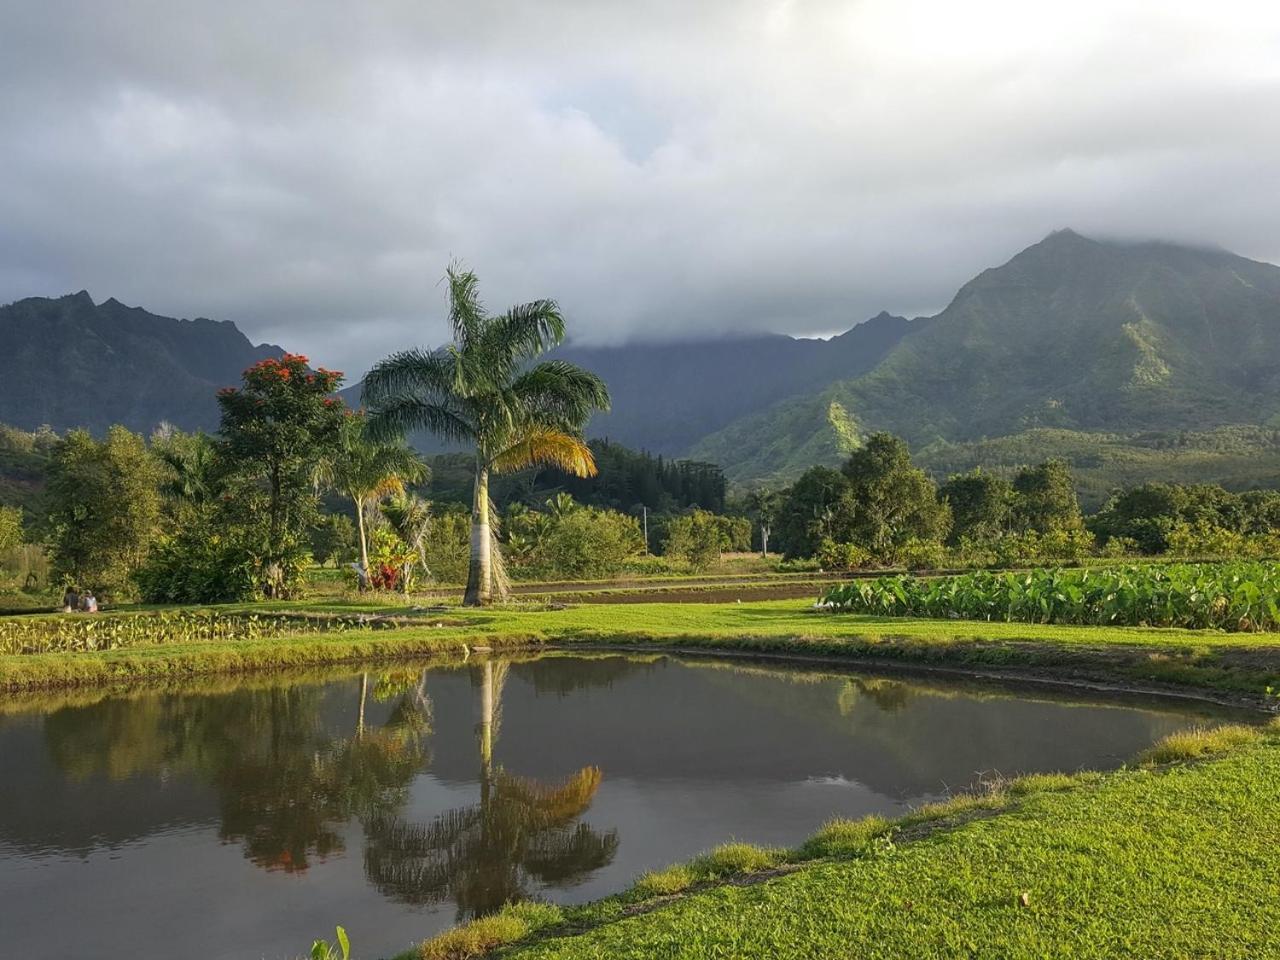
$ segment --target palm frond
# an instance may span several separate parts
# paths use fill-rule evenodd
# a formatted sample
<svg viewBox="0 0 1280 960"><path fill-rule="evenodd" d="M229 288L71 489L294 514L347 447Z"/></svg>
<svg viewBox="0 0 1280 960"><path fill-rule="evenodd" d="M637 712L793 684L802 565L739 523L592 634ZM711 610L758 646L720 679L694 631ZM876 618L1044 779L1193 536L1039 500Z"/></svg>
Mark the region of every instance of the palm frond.
<svg viewBox="0 0 1280 960"><path fill-rule="evenodd" d="M410 394L398 394L383 399L371 407L368 414L368 429L371 436L378 439L399 438L414 430L425 430L447 441L468 442L476 440L476 429L456 402L451 400L429 401Z"/></svg>
<svg viewBox="0 0 1280 960"><path fill-rule="evenodd" d="M486 341L508 353L516 362L533 358L560 344L565 337L565 321L555 300L540 299L508 308L506 312L490 321L486 330Z"/></svg>
<svg viewBox="0 0 1280 960"><path fill-rule="evenodd" d="M376 406L392 398L407 394L426 399L437 399L450 395L455 389L457 374L455 356L446 349L430 351L420 348L413 348L392 354L376 364L364 378L362 389L362 403L366 406Z"/></svg>
<svg viewBox="0 0 1280 960"><path fill-rule="evenodd" d="M454 261L448 267L446 273L449 303L449 321L455 342L464 350L480 338L486 326L487 316L478 292L478 280L474 272L464 268L460 262Z"/></svg>
<svg viewBox="0 0 1280 960"><path fill-rule="evenodd" d="M580 430L595 411L607 412L610 408L610 398L606 385L598 376L572 363L561 360L548 360L539 363L520 374L511 384L510 394L529 421L554 423L567 430Z"/></svg>
<svg viewBox="0 0 1280 960"><path fill-rule="evenodd" d="M491 458L490 469L496 473L504 473L539 465L556 467L574 476L587 477L596 475L596 466L592 452L583 439L557 429L544 427L529 429L517 440Z"/></svg>

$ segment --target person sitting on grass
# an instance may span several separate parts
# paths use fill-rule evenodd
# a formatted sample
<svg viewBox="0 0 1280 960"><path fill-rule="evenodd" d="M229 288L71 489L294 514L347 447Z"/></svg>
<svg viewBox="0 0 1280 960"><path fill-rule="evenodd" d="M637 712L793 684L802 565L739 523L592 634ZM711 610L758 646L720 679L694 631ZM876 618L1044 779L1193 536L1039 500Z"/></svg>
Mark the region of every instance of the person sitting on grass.
<svg viewBox="0 0 1280 960"><path fill-rule="evenodd" d="M80 596L73 585L68 585L64 593L63 601L63 612L68 613L78 610L80 605Z"/></svg>
<svg viewBox="0 0 1280 960"><path fill-rule="evenodd" d="M98 612L98 602L92 590L87 590L84 595L81 601L83 612L94 613Z"/></svg>

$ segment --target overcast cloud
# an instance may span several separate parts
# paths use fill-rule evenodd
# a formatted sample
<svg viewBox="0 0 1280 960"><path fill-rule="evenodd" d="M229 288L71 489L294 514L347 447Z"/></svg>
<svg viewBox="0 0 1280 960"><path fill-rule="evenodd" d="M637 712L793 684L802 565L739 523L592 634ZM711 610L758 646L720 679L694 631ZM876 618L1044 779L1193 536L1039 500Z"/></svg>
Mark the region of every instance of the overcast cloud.
<svg viewBox="0 0 1280 960"><path fill-rule="evenodd" d="M476 269L492 306L544 295L561 299L576 338L593 342L751 330L808 334L843 329L883 309L910 314L940 309L961 282L1061 225L1097 235L1165 238L1220 245L1257 259L1280 260L1280 3L1172 0L775 2L744 0L351 1L345 0L0 0L0 301L81 290L172 315L234 319L253 339L278 342L355 374L388 350L442 338L440 274L452 256Z"/></svg>

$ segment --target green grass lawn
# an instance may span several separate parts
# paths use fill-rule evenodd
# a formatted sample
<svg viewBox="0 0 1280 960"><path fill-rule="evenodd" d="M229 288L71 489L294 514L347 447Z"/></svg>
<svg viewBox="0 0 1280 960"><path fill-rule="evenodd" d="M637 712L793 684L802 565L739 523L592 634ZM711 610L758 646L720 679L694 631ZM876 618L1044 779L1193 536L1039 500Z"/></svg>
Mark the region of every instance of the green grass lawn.
<svg viewBox="0 0 1280 960"><path fill-rule="evenodd" d="M846 823L827 833L850 841L824 856L757 883L742 851L725 856L745 862L749 871L679 896L644 900L643 889L587 908L522 907L426 943L417 956L463 958L525 934L500 955L511 960L616 960L620 958L813 960L817 958L1114 958L1235 958L1251 960L1280 956L1280 735L1272 731L1248 737L1217 759L1156 769L1139 766L1104 776L1030 778L999 796L920 815L894 830L879 822L862 831Z"/></svg>

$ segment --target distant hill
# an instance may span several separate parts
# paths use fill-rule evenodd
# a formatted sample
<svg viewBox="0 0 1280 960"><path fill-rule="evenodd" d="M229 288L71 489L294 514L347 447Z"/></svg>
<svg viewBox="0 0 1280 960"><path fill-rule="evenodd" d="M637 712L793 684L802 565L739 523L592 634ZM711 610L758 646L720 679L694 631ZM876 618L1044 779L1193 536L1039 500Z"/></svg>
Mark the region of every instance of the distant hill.
<svg viewBox="0 0 1280 960"><path fill-rule="evenodd" d="M705 436L782 399L834 381L870 371L909 331L926 324L883 313L827 341L770 335L683 342L590 348L567 345L553 354L593 370L607 382L613 399L612 412L593 418L588 431L591 436L611 438L627 446L666 455L682 455Z"/></svg>
<svg viewBox="0 0 1280 960"><path fill-rule="evenodd" d="M1208 431L1229 424L1266 425L1280 424L1280 268L1219 251L1156 243L1129 244L1091 240L1062 230L964 285L944 311L894 347L872 371L787 400L735 423L693 445L692 455L722 464L730 478L743 483L792 476L814 462L837 459L848 436L885 428L903 436L917 449L940 443L965 443L1042 428L1126 435L1155 431Z"/></svg>
<svg viewBox="0 0 1280 960"><path fill-rule="evenodd" d="M230 322L203 319L177 320L126 306L113 299L97 305L86 291L57 298L29 298L0 307L0 422L30 430L46 424L58 432L81 426L100 434L116 422L145 433L164 420L185 429L215 429L218 423L215 390L239 382L241 372L256 361L283 353L277 345L254 345Z"/></svg>

